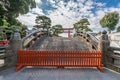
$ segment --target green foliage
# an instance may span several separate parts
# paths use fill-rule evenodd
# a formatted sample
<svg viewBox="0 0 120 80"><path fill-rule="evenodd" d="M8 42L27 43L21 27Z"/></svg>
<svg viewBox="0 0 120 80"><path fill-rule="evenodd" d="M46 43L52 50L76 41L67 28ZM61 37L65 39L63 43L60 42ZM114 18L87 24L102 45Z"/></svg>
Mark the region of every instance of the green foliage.
<svg viewBox="0 0 120 80"><path fill-rule="evenodd" d="M32 29L33 30L37 30L37 29L34 25Z"/></svg>
<svg viewBox="0 0 120 80"><path fill-rule="evenodd" d="M14 24L10 23L8 23L6 19L2 19L3 23L4 24L0 26L0 29L4 35L5 33L7 37L5 38L10 39L10 36L13 31L13 29L16 29L14 28L19 29L20 32L22 37L26 36L25 35L25 30L28 30L26 26L21 24L20 22L14 19L16 21L12 23ZM1 33L1 35L2 35L2 34Z"/></svg>
<svg viewBox="0 0 120 80"><path fill-rule="evenodd" d="M91 24L89 23L88 19L84 18L82 19L74 24L74 30L75 28L76 32L79 32L79 30L91 31L89 32L93 31L87 26Z"/></svg>
<svg viewBox="0 0 120 80"><path fill-rule="evenodd" d="M4 35L5 35L1 29L0 31L0 40L4 40Z"/></svg>
<svg viewBox="0 0 120 80"><path fill-rule="evenodd" d="M34 28L40 29L38 28L42 28L44 29L42 30L47 29L47 31L48 31L51 25L51 19L49 17L43 16L37 16L35 21L37 25L34 26Z"/></svg>
<svg viewBox="0 0 120 80"><path fill-rule="evenodd" d="M117 32L120 32L120 25L117 29Z"/></svg>
<svg viewBox="0 0 120 80"><path fill-rule="evenodd" d="M1 2L3 3L3 6L2 4L0 9L4 9L5 10L9 13L17 14L21 13L19 14L24 14L28 12L29 10L29 6L31 8L35 8L36 7L35 0L4 0L0 1Z"/></svg>
<svg viewBox="0 0 120 80"><path fill-rule="evenodd" d="M52 29L53 35L59 36L57 35L63 32L63 30L62 25L59 24L57 25L52 26Z"/></svg>
<svg viewBox="0 0 120 80"><path fill-rule="evenodd" d="M4 19L0 18L0 26L4 25L3 24L3 20Z"/></svg>
<svg viewBox="0 0 120 80"><path fill-rule="evenodd" d="M117 12L112 12L110 13L109 13L103 17L100 21L101 26L104 28L108 28L109 31L114 30L116 25L117 25L117 24L119 20L119 13Z"/></svg>
<svg viewBox="0 0 120 80"><path fill-rule="evenodd" d="M26 30L28 30L26 26L21 24L17 19L16 21L16 17L20 16L18 15L20 14L24 14L28 12L29 10L29 8L35 8L36 7L35 0L0 0L0 4L1 2L0 7L0 30L2 30L1 36L2 34L6 34L7 35L7 39L9 39L12 32L14 28L20 29L19 30L23 38L26 34L25 33Z"/></svg>
<svg viewBox="0 0 120 80"><path fill-rule="evenodd" d="M22 37L24 37L26 34L26 32L24 31L28 30L26 26L19 23L20 24L10 25L10 24L5 21L7 20L4 20L4 25L2 26L0 26L0 30L5 34L6 34L7 37L5 38L10 39L11 33L12 33L14 29L19 29L20 32Z"/></svg>

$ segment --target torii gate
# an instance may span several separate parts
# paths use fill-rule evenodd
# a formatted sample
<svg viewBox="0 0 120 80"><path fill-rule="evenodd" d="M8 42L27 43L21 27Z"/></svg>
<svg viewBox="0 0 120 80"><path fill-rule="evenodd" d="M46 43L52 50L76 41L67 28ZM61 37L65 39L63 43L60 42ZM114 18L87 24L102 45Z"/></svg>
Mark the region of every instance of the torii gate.
<svg viewBox="0 0 120 80"><path fill-rule="evenodd" d="M70 38L70 34L71 32L69 31L75 29L73 28L63 28L63 30L68 30L68 38Z"/></svg>

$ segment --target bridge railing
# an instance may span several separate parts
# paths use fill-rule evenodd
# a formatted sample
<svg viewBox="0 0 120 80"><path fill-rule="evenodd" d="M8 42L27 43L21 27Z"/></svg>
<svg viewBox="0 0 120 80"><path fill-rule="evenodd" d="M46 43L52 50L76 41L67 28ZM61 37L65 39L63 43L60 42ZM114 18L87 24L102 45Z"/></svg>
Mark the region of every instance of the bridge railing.
<svg viewBox="0 0 120 80"><path fill-rule="evenodd" d="M5 46L9 44L9 41L5 40L3 40L1 41L0 39L0 46Z"/></svg>
<svg viewBox="0 0 120 80"><path fill-rule="evenodd" d="M32 46L36 41L37 40L41 38L43 38L43 35L44 37L46 33L47 35L47 32L39 31L41 30L37 30L35 31L34 31L26 36L26 38L25 36L22 40L23 47L24 49L28 49L28 48L32 47Z"/></svg>
<svg viewBox="0 0 120 80"><path fill-rule="evenodd" d="M35 31L33 31L33 32L29 34L25 37L22 39L21 38L19 39L15 37L12 36L12 38L9 43L9 45L6 45L0 46L0 71L11 67L16 66L17 62L17 52L19 49L26 50L27 48L27 50L31 48L32 46L37 41L41 41L39 40L44 39L47 33L43 31L37 30ZM18 36L18 33L17 34Z"/></svg>
<svg viewBox="0 0 120 80"><path fill-rule="evenodd" d="M87 43L90 48L96 50L101 50L103 55L102 54L102 59L104 66L115 71L120 72L120 48L112 47L110 47L110 41L108 37L107 32L103 31L101 36L99 40L93 35L89 33L83 32L82 31L78 34L77 35L81 37L79 38L82 38L85 43Z"/></svg>
<svg viewBox="0 0 120 80"><path fill-rule="evenodd" d="M91 44L92 49L98 50L96 49L98 49L98 45L99 41L96 37L89 33L87 33L87 41L89 41L90 46Z"/></svg>
<svg viewBox="0 0 120 80"><path fill-rule="evenodd" d="M96 50L100 49L98 47L99 40L93 35L89 33L83 32L82 31L76 35L80 36L83 40L84 38L85 43L87 43L90 48Z"/></svg>
<svg viewBox="0 0 120 80"><path fill-rule="evenodd" d="M105 60L106 64L106 68L107 67L118 72L120 72L120 48L114 47L109 47L106 55L106 62Z"/></svg>
<svg viewBox="0 0 120 80"><path fill-rule="evenodd" d="M101 51L42 51L26 50L19 50L18 53L18 64L16 70L17 71L21 69L22 67L27 66L40 66L45 67L43 66L48 67L56 67L60 68L69 67L97 67L102 73L103 71L103 64L101 63L102 61L101 62L102 58L102 54Z"/></svg>
<svg viewBox="0 0 120 80"><path fill-rule="evenodd" d="M6 54L6 50L8 47L8 45L4 45L6 46L0 46L0 70L5 69L6 63L5 65L6 59L9 55Z"/></svg>

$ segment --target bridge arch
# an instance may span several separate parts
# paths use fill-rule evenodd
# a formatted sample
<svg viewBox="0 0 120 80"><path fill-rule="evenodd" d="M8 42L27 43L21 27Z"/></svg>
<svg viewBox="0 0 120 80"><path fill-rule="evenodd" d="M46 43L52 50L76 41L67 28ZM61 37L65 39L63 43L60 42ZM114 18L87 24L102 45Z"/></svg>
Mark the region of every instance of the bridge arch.
<svg viewBox="0 0 120 80"><path fill-rule="evenodd" d="M87 45L88 44L92 49L93 45L95 49L96 50L100 49L102 51L103 55L102 58L103 56L103 62L107 62L103 64L105 65L105 66L111 69L115 70L119 72L120 70L120 68L113 65L115 64L114 61L116 61L116 53L113 51L116 50L120 51L120 49L111 47L110 48L108 42L110 41L106 40L103 40L99 41L99 39L97 42L97 40L93 38L93 36L87 33L79 32L81 33L77 34L77 37L81 37L79 38L83 39L84 43L85 41ZM45 38L46 36L47 38L47 33L39 31L34 31L36 32L32 33L25 38L21 40L22 41L23 49L27 49L29 50L34 43L38 41L37 40L45 36L42 35L46 35ZM6 55L2 57L3 59L5 56L6 61L8 60L6 59L10 60L17 61L15 57L18 57L15 55L19 55L17 53L17 49L16 52L11 52L14 50L10 48L8 50L7 48L6 54L10 53L8 54L13 57L6 56ZM68 30L68 37L70 37L70 30L73 30L69 28L63 30ZM12 41L15 43L20 46L22 44L20 43L19 42L19 41ZM16 62L13 64L6 64L9 65L15 65L16 63ZM60 55L60 57L64 57L62 56ZM14 45L15 47L15 44L11 44ZM17 48L19 51L20 49ZM108 62L111 64L106 63ZM14 48L15 50L16 48L16 47ZM9 63L7 62L5 62L5 63ZM100 46L98 47L99 44ZM112 54L114 55L109 55ZM68 51L67 53L69 53ZM76 57L78 57L77 55ZM6 67L8 67L7 65ZM104 37L104 34L103 35ZM100 44L99 43L100 41ZM26 48L27 47L29 48ZM9 50L10 49L12 50ZM118 60L118 57L117 58ZM10 61L11 62L13 61ZM116 68L118 69L115 69Z"/></svg>

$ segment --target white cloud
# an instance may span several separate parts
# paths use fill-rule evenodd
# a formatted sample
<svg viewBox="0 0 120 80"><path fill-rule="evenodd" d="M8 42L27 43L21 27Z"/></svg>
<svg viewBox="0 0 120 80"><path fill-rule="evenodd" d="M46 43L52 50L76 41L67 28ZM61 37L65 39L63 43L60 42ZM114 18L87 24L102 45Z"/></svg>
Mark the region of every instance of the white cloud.
<svg viewBox="0 0 120 80"><path fill-rule="evenodd" d="M35 0L36 3L41 3L41 0Z"/></svg>
<svg viewBox="0 0 120 80"><path fill-rule="evenodd" d="M32 9L30 12L36 14L40 15L44 15L43 10L38 8L38 5L37 7Z"/></svg>
<svg viewBox="0 0 120 80"><path fill-rule="evenodd" d="M29 13L23 15L19 15L19 17L17 19L23 24L27 25L29 29L33 29L32 28L35 24L35 20L37 15L44 15L43 11L37 7L35 8L32 9L32 11L31 9Z"/></svg>
<svg viewBox="0 0 120 80"><path fill-rule="evenodd" d="M53 0L46 0L53 4L55 4L55 1Z"/></svg>
<svg viewBox="0 0 120 80"><path fill-rule="evenodd" d="M105 6L107 4L103 3L96 3L98 2L94 3L99 7Z"/></svg>
<svg viewBox="0 0 120 80"><path fill-rule="evenodd" d="M88 0L77 0L78 2L83 3L87 1Z"/></svg>
<svg viewBox="0 0 120 80"><path fill-rule="evenodd" d="M90 0L86 1L88 2L85 2L85 5L88 6L92 6L94 2Z"/></svg>
<svg viewBox="0 0 120 80"><path fill-rule="evenodd" d="M119 3L118 8L110 7L111 8L105 7L106 3L96 2L93 1L95 0L77 0L77 2L75 2L72 0L68 1L68 3L65 3L64 0L47 0L52 6L53 7L57 9L53 11L52 10L48 10L48 14L46 16L50 17L52 21L52 25L58 24L62 24L64 28L65 27L73 27L73 25L74 23L82 18L88 18L89 21L91 25L89 27L94 30L97 31L104 30L102 29L101 28L101 27L99 23L100 19L107 13L110 12L115 11L119 12L120 15L120 5ZM32 9L28 14L20 16L19 17L18 19L23 23L28 25L32 25L36 24L34 22L36 16L39 15L44 15L43 11L42 9L37 7L37 8ZM42 4L41 0L36 0L37 5L41 5ZM57 1L57 3L54 2ZM120 23L118 24L119 26L120 24Z"/></svg>
<svg viewBox="0 0 120 80"><path fill-rule="evenodd" d="M17 19L21 22L23 23L21 24L26 24L27 25L30 30L34 24L35 26L35 22L34 21L36 17L37 16L30 13L25 14L27 15L20 15Z"/></svg>

